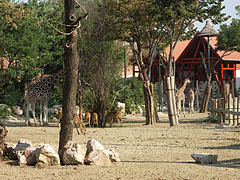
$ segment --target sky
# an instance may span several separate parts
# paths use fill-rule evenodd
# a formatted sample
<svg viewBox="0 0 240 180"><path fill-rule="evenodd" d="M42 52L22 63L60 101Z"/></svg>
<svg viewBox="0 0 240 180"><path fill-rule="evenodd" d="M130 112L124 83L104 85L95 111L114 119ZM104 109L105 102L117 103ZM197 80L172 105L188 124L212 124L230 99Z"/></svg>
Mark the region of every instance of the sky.
<svg viewBox="0 0 240 180"><path fill-rule="evenodd" d="M222 11L233 18L237 18L238 16L236 15L237 11L235 9L236 6L239 5L240 5L240 0L224 0L223 4L225 7L226 8ZM203 23L195 23L196 27L197 25L198 31L202 31L200 30L204 27L205 23L205 22ZM220 25L215 25L211 24L216 31L220 31L219 30ZM228 24L228 26L231 22L231 17L229 20L223 23L224 24Z"/></svg>

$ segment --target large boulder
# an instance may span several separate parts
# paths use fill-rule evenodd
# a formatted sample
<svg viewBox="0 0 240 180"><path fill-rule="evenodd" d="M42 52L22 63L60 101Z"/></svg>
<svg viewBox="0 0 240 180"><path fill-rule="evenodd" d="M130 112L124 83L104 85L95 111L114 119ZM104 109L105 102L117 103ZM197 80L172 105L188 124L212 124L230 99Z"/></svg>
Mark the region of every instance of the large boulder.
<svg viewBox="0 0 240 180"><path fill-rule="evenodd" d="M7 144L5 143L5 139L7 135L8 132L6 128L5 129L5 125L4 127L1 121L0 122L0 160L3 159L5 154L6 154L7 150Z"/></svg>
<svg viewBox="0 0 240 180"><path fill-rule="evenodd" d="M92 139L88 140L86 147L87 149L86 155L87 155L92 151L101 150L99 151L104 150L103 144L102 146L98 141L97 141L93 139Z"/></svg>
<svg viewBox="0 0 240 180"><path fill-rule="evenodd" d="M86 155L85 159L85 163L87 164L91 164L89 165L93 164L99 166L106 166L111 165L111 161L108 154L102 150L94 150L96 151L92 151L87 155Z"/></svg>
<svg viewBox="0 0 240 180"><path fill-rule="evenodd" d="M84 160L86 152L86 149L84 149L77 143L75 143L71 141L69 141L64 147L61 153L62 155L62 163L66 165L71 165L84 164Z"/></svg>
<svg viewBox="0 0 240 180"><path fill-rule="evenodd" d="M42 144L44 145L40 145L40 147L36 149L36 150L33 155L33 159L35 155L36 157L36 165L39 166L55 166L60 165L60 159L58 153L55 151L54 150L49 144Z"/></svg>
<svg viewBox="0 0 240 180"><path fill-rule="evenodd" d="M33 148L31 141L23 139L20 139L17 144L13 147L8 147L9 154L9 158L14 160L18 160L19 159L21 155L23 155L25 150L28 148L30 149Z"/></svg>
<svg viewBox="0 0 240 180"><path fill-rule="evenodd" d="M13 109L14 114L21 116L23 113L23 111L20 106L14 106Z"/></svg>
<svg viewBox="0 0 240 180"><path fill-rule="evenodd" d="M83 161L87 164L93 164L101 166L106 166L111 164L111 162L119 162L120 160L118 154L113 149L107 150L104 149L103 145L102 145L97 141L93 139L92 139L88 141L86 146L87 148L86 156L85 157L85 161Z"/></svg>
<svg viewBox="0 0 240 180"><path fill-rule="evenodd" d="M218 155L209 154L205 153L196 153L191 155L194 160L198 163L205 164L216 164L217 162Z"/></svg>
<svg viewBox="0 0 240 180"><path fill-rule="evenodd" d="M103 150L107 155L108 153L109 158L111 162L120 162L120 159L118 153L113 150L114 149L110 149L108 150Z"/></svg>
<svg viewBox="0 0 240 180"><path fill-rule="evenodd" d="M4 104L0 104L0 118L3 117L8 116L12 114L12 110L11 109L8 105Z"/></svg>

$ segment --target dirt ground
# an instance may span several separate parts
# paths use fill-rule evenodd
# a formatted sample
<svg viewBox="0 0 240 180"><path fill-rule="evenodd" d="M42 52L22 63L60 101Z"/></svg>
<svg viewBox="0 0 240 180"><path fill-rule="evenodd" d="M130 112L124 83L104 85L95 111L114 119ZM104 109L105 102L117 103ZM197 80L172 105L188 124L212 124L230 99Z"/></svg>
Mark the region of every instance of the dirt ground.
<svg viewBox="0 0 240 180"><path fill-rule="evenodd" d="M87 128L87 135L78 135L74 129L73 141L77 142L85 147L88 139L96 139L107 149L112 148L118 153L121 161L110 166L80 165L78 166L63 166L39 168L31 166L19 166L13 161L0 161L0 179L8 180L27 179L44 179L49 180L56 179L67 180L84 179L113 180L120 179L127 180L131 179L158 180L206 180L210 179L219 180L235 180L240 179L240 129L235 127L221 126L204 122L208 114L187 114L185 118L181 117L179 126L170 127L167 114L160 113L160 122L155 126L148 126L144 125L145 117L138 115L125 117L123 127L103 128ZM59 129L56 122L51 122L49 127L24 127L24 120L10 120L5 122L8 130L7 144L16 144L19 139L24 139L29 140L36 146L41 143L46 143L51 145L57 152L59 140ZM194 153L210 153L218 155L218 164L197 164L190 156Z"/></svg>

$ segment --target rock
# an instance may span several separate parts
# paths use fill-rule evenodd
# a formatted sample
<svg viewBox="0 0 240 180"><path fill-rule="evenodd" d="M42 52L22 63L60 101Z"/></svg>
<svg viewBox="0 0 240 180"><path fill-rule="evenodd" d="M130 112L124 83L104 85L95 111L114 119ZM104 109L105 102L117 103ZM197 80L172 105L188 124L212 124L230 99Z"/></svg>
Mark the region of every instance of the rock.
<svg viewBox="0 0 240 180"><path fill-rule="evenodd" d="M112 149L108 149L110 150L103 150L107 155L108 153L109 158L111 162L120 162L120 159L118 153L117 153Z"/></svg>
<svg viewBox="0 0 240 180"><path fill-rule="evenodd" d="M60 165L60 159L58 153L55 151L54 150L49 144L45 144L41 145L38 149L37 147L35 154L36 152L36 165L39 166L53 166Z"/></svg>
<svg viewBox="0 0 240 180"><path fill-rule="evenodd" d="M31 141L22 139L21 138L18 142L18 144L16 144L13 148L11 147L8 148L9 154L9 158L15 160L19 160L20 155L23 155L24 151L28 148L32 148L32 144Z"/></svg>
<svg viewBox="0 0 240 180"><path fill-rule="evenodd" d="M91 164L89 165L93 164L99 166L106 166L111 165L111 162L107 153L102 150L93 150L95 151L91 151L85 158L85 163L87 164Z"/></svg>
<svg viewBox="0 0 240 180"><path fill-rule="evenodd" d="M117 102L117 107L120 108L124 113L125 111L125 103Z"/></svg>
<svg viewBox="0 0 240 180"><path fill-rule="evenodd" d="M10 107L4 104L0 104L0 117L4 117L12 114L12 111Z"/></svg>
<svg viewBox="0 0 240 180"><path fill-rule="evenodd" d="M89 139L86 146L87 150L86 155L87 155L92 151L100 150L104 150L103 144L102 146L98 141L97 141L93 139L90 140Z"/></svg>
<svg viewBox="0 0 240 180"><path fill-rule="evenodd" d="M7 144L5 143L5 139L8 133L7 129L5 127L0 120L0 161L2 158L3 160L5 155L7 152Z"/></svg>
<svg viewBox="0 0 240 180"><path fill-rule="evenodd" d="M23 153L18 152L17 155L18 160L18 164L21 166L22 165L26 165L27 163L27 161L25 155L21 154Z"/></svg>
<svg viewBox="0 0 240 180"><path fill-rule="evenodd" d="M84 149L78 144L71 141L69 141L64 147L62 154L62 163L67 165L71 165L84 164L84 160L86 152L86 150Z"/></svg>
<svg viewBox="0 0 240 180"><path fill-rule="evenodd" d="M52 107L48 109L48 112L51 114L57 114L60 108L61 110L62 106L60 105L53 105Z"/></svg>
<svg viewBox="0 0 240 180"><path fill-rule="evenodd" d="M19 116L23 114L23 110L19 107L21 106L14 106L13 109L14 114L19 115Z"/></svg>
<svg viewBox="0 0 240 180"><path fill-rule="evenodd" d="M195 153L197 154L193 154L191 155L194 160L198 163L205 164L216 164L217 162L218 155L209 154L203 153Z"/></svg>

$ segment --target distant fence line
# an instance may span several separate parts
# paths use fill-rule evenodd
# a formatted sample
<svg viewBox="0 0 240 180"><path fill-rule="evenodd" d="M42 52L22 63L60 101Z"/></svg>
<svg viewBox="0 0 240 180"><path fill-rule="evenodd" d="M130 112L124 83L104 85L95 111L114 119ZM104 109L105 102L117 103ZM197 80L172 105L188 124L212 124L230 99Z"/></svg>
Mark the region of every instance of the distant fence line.
<svg viewBox="0 0 240 180"><path fill-rule="evenodd" d="M221 124L225 124L234 125L236 126L240 124L240 101L240 96L234 97L233 98L232 94L228 94L224 97L226 98L221 98L211 99L211 107L209 108L210 112L218 117L218 123Z"/></svg>

